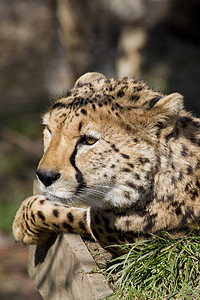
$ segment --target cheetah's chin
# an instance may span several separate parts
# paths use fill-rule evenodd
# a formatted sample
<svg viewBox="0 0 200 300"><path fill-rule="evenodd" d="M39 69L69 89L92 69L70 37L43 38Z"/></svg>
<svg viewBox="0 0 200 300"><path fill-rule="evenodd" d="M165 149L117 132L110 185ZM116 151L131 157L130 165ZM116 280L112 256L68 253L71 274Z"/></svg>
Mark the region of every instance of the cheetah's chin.
<svg viewBox="0 0 200 300"><path fill-rule="evenodd" d="M46 192L44 193L46 197L50 200L54 202L65 204L68 204L72 202L72 198L65 198L57 196L48 192Z"/></svg>

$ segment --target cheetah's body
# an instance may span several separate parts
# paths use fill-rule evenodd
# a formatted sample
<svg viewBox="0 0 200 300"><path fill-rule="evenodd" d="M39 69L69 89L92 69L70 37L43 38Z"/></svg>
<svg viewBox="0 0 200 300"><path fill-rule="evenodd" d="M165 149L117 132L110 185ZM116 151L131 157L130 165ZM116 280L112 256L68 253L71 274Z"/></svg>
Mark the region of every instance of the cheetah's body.
<svg viewBox="0 0 200 300"><path fill-rule="evenodd" d="M102 75L97 73L88 73L81 77L70 92L62 98L55 102L44 117L44 154L40 162L37 173L41 190L45 196L33 196L25 200L17 213L13 226L15 238L26 243L42 243L47 239L51 231L77 232L84 235L91 234L104 246L116 243L120 244L134 242L138 236L147 237L149 233L158 233L163 230L173 233L187 233L197 221L200 216L200 156L199 152L200 140L200 121L184 110L182 97L177 93L165 96L148 88L143 82L130 79L116 80L112 79L108 80ZM90 206L87 210L71 206L75 200L81 200Z"/></svg>

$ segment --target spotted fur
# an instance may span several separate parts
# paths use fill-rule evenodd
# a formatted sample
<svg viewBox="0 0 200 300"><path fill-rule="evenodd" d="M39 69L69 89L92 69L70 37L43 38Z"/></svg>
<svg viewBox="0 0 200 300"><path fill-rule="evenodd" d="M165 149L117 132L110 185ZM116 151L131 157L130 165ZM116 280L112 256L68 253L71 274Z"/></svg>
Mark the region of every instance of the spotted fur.
<svg viewBox="0 0 200 300"><path fill-rule="evenodd" d="M42 196L37 195L26 199L22 204L16 216L13 226L15 239L27 243L43 243L48 239L51 232L74 232L84 235L93 235L102 246L134 242L139 238L149 238L151 233L158 233L164 230L174 234L186 234L198 221L200 214L200 203L199 199L200 189L200 120L184 110L182 95L175 93L167 96L152 90L143 82L135 79L107 79L102 74L94 73L87 73L78 80L73 88L53 104L43 118L44 126L44 154L38 166L37 174ZM84 209L73 206L76 201L81 201L90 207ZM196 232L200 229L197 223Z"/></svg>

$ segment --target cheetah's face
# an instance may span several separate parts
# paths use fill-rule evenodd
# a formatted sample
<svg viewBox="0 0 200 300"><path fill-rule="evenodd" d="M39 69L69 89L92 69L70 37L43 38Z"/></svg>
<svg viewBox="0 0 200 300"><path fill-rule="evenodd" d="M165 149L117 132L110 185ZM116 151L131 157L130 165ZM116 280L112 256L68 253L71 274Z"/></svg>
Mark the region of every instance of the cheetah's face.
<svg viewBox="0 0 200 300"><path fill-rule="evenodd" d="M80 200L84 201L90 205L94 205L107 207L114 206L121 207L133 205L139 201L145 201L150 194L157 163L156 152L157 139L152 126L149 121L150 116L155 121L152 113L147 113L145 117L140 107L131 109L126 97L119 99L119 91L117 91L117 103L110 89L107 91L110 83L106 83L104 78L102 78L91 85L86 84L80 87L75 86L71 93L68 97L58 100L44 117L44 154L40 162L37 172L41 190L48 198L59 201ZM112 102L109 100L112 95Z"/></svg>
<svg viewBox="0 0 200 300"><path fill-rule="evenodd" d="M37 173L42 183L41 186L42 190L51 198L60 200L64 199L68 199L76 195L76 198L81 198L83 194L88 196L88 191L91 191L98 197L108 190L108 187L104 176L101 176L102 168L106 162L106 156L107 144L104 136L102 136L100 122L94 122L94 120L84 120L84 118L73 118L73 121L67 122L67 119L61 127L60 122L65 119L61 116L62 112L58 114L57 111L45 116L44 143L44 154L39 166L39 169ZM44 170L48 173L42 178ZM97 192L101 188L101 193Z"/></svg>
<svg viewBox="0 0 200 300"><path fill-rule="evenodd" d="M145 177L152 172L152 166L151 162L154 158L154 150L149 146L147 142L141 141L140 145L138 144L139 136L135 135L130 137L119 125L114 123L110 126L111 121L105 115L102 120L97 117L96 120L87 116L74 117L70 122L65 121L61 127L62 111L58 113L57 111L45 116L44 143L44 154L39 166L37 173L40 180L40 186L42 191L50 198L55 200L66 201L79 199L94 205L110 205L110 198L115 206L122 203L130 205L130 202L136 202L143 190L143 184ZM136 181L136 187L139 191L133 191L134 181ZM134 174L134 179L130 180L131 174ZM133 145L130 149L126 146Z"/></svg>

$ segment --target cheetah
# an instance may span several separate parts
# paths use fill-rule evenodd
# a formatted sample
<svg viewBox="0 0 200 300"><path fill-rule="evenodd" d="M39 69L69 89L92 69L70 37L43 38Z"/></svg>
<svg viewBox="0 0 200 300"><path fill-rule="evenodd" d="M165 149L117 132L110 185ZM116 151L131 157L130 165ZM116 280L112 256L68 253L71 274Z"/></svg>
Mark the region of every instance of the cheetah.
<svg viewBox="0 0 200 300"><path fill-rule="evenodd" d="M114 244L122 244L133 243L139 239L146 239L165 230L173 235L185 235L195 226L195 233L199 232L198 220L200 216L200 120L184 109L182 96L178 93L164 95L149 88L143 81L134 79L108 79L100 73L86 73L77 80L73 88L53 103L49 110L43 117L44 131L44 153L39 164L36 174L42 195L35 195L25 199L22 203L16 215L13 225L14 240L29 244L41 244L46 242L53 232L77 233L83 236L90 236L97 240L103 247L110 247ZM84 203L86 207L75 206L76 201Z"/></svg>

